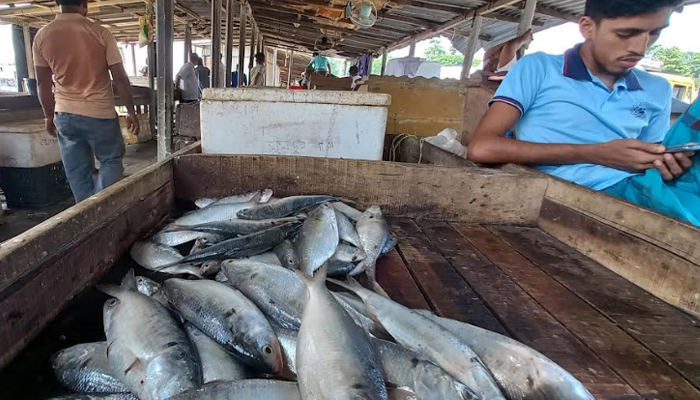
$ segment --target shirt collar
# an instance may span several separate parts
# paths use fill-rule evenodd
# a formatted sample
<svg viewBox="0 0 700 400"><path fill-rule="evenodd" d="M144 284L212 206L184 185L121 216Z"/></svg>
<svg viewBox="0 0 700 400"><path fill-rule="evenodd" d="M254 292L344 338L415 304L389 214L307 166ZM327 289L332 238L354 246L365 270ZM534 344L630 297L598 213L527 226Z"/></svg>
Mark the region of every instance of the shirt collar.
<svg viewBox="0 0 700 400"><path fill-rule="evenodd" d="M57 13L55 19L60 20L75 20L87 18L82 15L78 13L59 13L58 15Z"/></svg>
<svg viewBox="0 0 700 400"><path fill-rule="evenodd" d="M582 81L594 81L580 54L580 49L582 44L579 44L565 52L564 59L564 69L563 73L566 77ZM625 78L618 83L618 86L624 86L629 91L644 90L633 69L623 77Z"/></svg>

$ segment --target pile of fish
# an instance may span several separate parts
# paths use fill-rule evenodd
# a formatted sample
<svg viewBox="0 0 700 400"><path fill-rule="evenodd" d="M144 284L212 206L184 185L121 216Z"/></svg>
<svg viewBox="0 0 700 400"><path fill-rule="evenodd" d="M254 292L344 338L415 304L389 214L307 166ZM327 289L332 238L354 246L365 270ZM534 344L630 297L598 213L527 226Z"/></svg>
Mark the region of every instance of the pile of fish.
<svg viewBox="0 0 700 400"><path fill-rule="evenodd" d="M66 400L403 400L579 400L595 398L572 375L538 352L507 337L468 324L435 316L427 311L409 309L390 299L375 280L377 258L393 249L398 241L391 235L378 205L361 212L331 196L298 196L274 199L270 190L218 199L201 199L195 203L200 209L178 218L148 240L134 244L131 257L144 268L173 276L160 282L129 272L119 285L100 285L99 289L111 296L103 307L104 342L81 344L62 350L51 359L58 382L77 394L60 397ZM188 255L176 248L192 242Z"/></svg>

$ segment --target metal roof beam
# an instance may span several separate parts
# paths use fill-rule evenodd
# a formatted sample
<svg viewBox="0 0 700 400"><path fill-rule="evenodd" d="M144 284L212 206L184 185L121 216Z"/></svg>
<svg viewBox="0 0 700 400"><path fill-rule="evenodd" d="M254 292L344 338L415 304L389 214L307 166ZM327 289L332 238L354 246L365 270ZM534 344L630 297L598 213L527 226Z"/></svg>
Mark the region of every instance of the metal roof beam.
<svg viewBox="0 0 700 400"><path fill-rule="evenodd" d="M579 23L580 16L578 16L560 11L553 8L542 5L538 5L535 9L535 12L538 14L544 15L556 18L570 22L575 23Z"/></svg>

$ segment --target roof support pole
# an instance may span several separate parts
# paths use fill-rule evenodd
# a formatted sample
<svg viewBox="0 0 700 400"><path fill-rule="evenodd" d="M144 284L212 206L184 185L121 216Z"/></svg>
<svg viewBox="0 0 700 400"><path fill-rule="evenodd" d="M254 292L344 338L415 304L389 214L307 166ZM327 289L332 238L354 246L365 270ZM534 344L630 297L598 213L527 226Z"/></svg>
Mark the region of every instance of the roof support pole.
<svg viewBox="0 0 700 400"><path fill-rule="evenodd" d="M384 50L382 57L381 70L380 75L383 76L385 75L387 60L387 54L388 54L387 50Z"/></svg>
<svg viewBox="0 0 700 400"><path fill-rule="evenodd" d="M256 53L256 47L257 33L255 28L251 29L251 40L249 52L249 58L248 69L250 70L254 67L255 61L254 62L254 57Z"/></svg>
<svg viewBox="0 0 700 400"><path fill-rule="evenodd" d="M149 106L149 123L151 131L154 135L156 132L157 108L158 100L155 90L155 71L157 67L155 66L156 54L156 50L155 43L150 42L147 47L148 53L147 58L149 90L150 99Z"/></svg>
<svg viewBox="0 0 700 400"><path fill-rule="evenodd" d="M288 50L286 51L290 54L288 68L287 87L291 86L292 78L292 72L294 61L294 50Z"/></svg>
<svg viewBox="0 0 700 400"><path fill-rule="evenodd" d="M135 48L135 43L131 43L130 45L131 55L132 64L133 76L138 76L138 72L136 59Z"/></svg>
<svg viewBox="0 0 700 400"><path fill-rule="evenodd" d="M416 44L416 39L414 38L412 38L410 42L409 49L409 56L407 57L413 57L415 56Z"/></svg>
<svg viewBox="0 0 700 400"><path fill-rule="evenodd" d="M460 77L461 80L465 80L469 75L470 70L473 63L474 56L476 52L479 47L479 37L483 22L483 16L479 15L474 18L472 22L472 26L466 50L465 49L464 59L462 67L462 71Z"/></svg>
<svg viewBox="0 0 700 400"><path fill-rule="evenodd" d="M226 29L225 52L225 66L226 70L224 75L225 77L225 81L222 85L222 87L231 87L232 82L231 77L233 69L233 47L234 25L235 6L237 6L234 0L227 0L226 13ZM240 74L239 76L239 83L240 81Z"/></svg>
<svg viewBox="0 0 700 400"><path fill-rule="evenodd" d="M157 147L158 160L162 160L168 157L172 152L173 112L173 107L174 103L172 77L173 79L173 45L174 23L173 0L156 0L156 29L157 65L158 72L157 77L158 118Z"/></svg>
<svg viewBox="0 0 700 400"><path fill-rule="evenodd" d="M520 21L518 31L518 37L524 34L531 29L535 14L537 4L537 0L526 0L522 15ZM525 49L523 48L518 50L518 57L522 57Z"/></svg>
<svg viewBox="0 0 700 400"><path fill-rule="evenodd" d="M192 50L191 28L189 24L188 23L185 27L184 48L184 63L186 63L190 61L190 57Z"/></svg>
<svg viewBox="0 0 700 400"><path fill-rule="evenodd" d="M246 2L240 2L240 27L239 34L239 57L238 70L238 78L239 86L242 86L243 77L245 70L245 65L246 39L247 17L248 12Z"/></svg>
<svg viewBox="0 0 700 400"><path fill-rule="evenodd" d="M212 9L211 14L212 18L211 41L211 74L212 88L216 88L223 87L224 82L219 82L221 73L220 71L221 49L221 20L222 0L211 0Z"/></svg>
<svg viewBox="0 0 700 400"><path fill-rule="evenodd" d="M28 76L29 79L36 79L33 57L32 48L31 34L29 26L25 25L22 29L23 29L24 44L26 61Z"/></svg>
<svg viewBox="0 0 700 400"><path fill-rule="evenodd" d="M278 85L279 76L278 59L278 49L275 47L273 51L273 59L272 72L272 76L271 85L267 85L270 86L277 87Z"/></svg>

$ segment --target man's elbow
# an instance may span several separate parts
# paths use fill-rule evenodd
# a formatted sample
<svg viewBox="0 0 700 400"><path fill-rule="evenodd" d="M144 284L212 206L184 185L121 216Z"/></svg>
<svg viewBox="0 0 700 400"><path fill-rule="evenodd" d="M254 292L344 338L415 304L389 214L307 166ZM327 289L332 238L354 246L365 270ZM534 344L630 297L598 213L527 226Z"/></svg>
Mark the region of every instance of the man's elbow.
<svg viewBox="0 0 700 400"><path fill-rule="evenodd" d="M494 158L494 150L491 143L487 140L473 139L469 144L467 148L468 156L467 155L468 160L478 163L495 163Z"/></svg>

